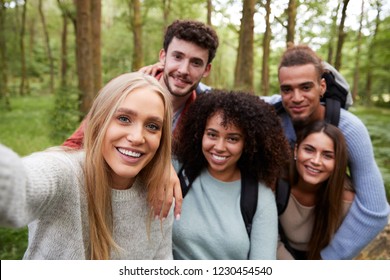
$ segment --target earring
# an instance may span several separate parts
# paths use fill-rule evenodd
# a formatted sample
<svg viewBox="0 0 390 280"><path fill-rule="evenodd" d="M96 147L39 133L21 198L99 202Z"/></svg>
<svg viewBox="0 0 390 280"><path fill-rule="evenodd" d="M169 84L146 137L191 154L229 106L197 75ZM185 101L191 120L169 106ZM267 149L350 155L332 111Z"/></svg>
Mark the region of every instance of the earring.
<svg viewBox="0 0 390 280"><path fill-rule="evenodd" d="M295 154L294 157L295 162L297 158Z"/></svg>

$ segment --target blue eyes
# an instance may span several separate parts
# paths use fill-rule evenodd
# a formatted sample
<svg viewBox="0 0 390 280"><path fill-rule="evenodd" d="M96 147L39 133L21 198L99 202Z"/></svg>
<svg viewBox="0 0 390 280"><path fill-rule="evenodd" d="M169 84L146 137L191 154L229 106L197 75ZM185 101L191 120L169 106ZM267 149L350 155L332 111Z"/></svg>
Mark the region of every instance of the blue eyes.
<svg viewBox="0 0 390 280"><path fill-rule="evenodd" d="M160 125L153 122L149 123L148 123L144 126L149 130L155 132L155 131L159 131L161 128L161 126ZM117 118L122 125L128 125L132 123L131 119L126 116L121 116L123 115L117 117Z"/></svg>

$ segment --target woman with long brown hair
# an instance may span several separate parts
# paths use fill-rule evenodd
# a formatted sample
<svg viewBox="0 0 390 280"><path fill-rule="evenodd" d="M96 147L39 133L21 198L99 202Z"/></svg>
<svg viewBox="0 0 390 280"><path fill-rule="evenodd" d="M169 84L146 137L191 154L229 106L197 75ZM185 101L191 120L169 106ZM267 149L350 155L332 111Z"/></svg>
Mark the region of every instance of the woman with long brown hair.
<svg viewBox="0 0 390 280"><path fill-rule="evenodd" d="M348 159L346 143L342 132L336 127L321 120L306 127L297 136L297 140L294 152L294 161L291 165L290 179L291 191L287 207L283 214L279 216L280 226L280 240L278 250L278 259L321 259L320 251L327 246L344 218L353 201L354 195L350 182L347 176L347 165Z"/></svg>

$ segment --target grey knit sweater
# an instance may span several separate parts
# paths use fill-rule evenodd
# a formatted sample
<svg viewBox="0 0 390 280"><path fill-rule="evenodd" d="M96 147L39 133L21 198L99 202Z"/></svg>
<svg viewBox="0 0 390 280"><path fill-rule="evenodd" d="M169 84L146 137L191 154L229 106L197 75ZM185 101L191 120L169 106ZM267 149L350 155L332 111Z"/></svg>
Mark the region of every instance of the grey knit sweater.
<svg viewBox="0 0 390 280"><path fill-rule="evenodd" d="M47 151L36 153L21 159L16 153L0 144L0 226L21 227L28 224L29 230L29 244L23 259L88 259L89 235L87 205L83 182L83 175L82 168L85 156L84 152ZM113 223L114 239L122 250L112 252L112 259L172 259L172 229L173 217L172 212L162 224L158 221L152 221L150 231L150 239L147 234L149 208L146 198L146 190L137 179L133 186L126 190L112 190Z"/></svg>

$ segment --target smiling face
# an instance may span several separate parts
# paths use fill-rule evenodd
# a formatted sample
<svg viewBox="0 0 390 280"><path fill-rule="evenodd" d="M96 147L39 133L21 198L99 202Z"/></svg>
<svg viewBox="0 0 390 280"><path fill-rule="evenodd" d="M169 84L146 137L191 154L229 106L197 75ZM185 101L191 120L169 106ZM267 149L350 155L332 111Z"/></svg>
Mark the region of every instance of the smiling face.
<svg viewBox="0 0 390 280"><path fill-rule="evenodd" d="M227 126L222 125L223 119L219 113L217 113L210 117L207 121L202 141L202 151L208 163L208 172L215 178L222 181L229 181L238 180L240 177L240 172L237 163L243 153L244 143L244 136L242 130L238 127L232 124L228 124Z"/></svg>
<svg viewBox="0 0 390 280"><path fill-rule="evenodd" d="M197 86L203 77L205 77L210 73L211 64L208 64L208 59L209 53L208 49L202 48L193 43L174 37L168 47L167 51L161 50L160 53L160 62L164 63L165 67L164 66L163 80L166 87L173 96L178 97L184 97L190 94Z"/></svg>
<svg viewBox="0 0 390 280"><path fill-rule="evenodd" d="M295 150L296 166L299 176L299 184L312 185L317 186L319 185L328 179L334 170L335 166L335 155L334 144L331 138L322 132L317 132L309 135L303 140Z"/></svg>
<svg viewBox="0 0 390 280"><path fill-rule="evenodd" d="M324 107L320 105L320 96L326 92L326 83L324 79L319 80L318 75L313 64L306 64L304 65L286 67L281 67L279 70L279 82L283 105L295 125L305 125L311 122L323 119L324 113Z"/></svg>
<svg viewBox="0 0 390 280"><path fill-rule="evenodd" d="M138 173L151 161L159 147L162 133L162 129L164 117L164 104L162 99L158 93L149 88L137 88L128 94L127 96L119 106L109 124L103 142L103 157L111 169L114 182L114 188L121 189L125 189L132 185Z"/></svg>

